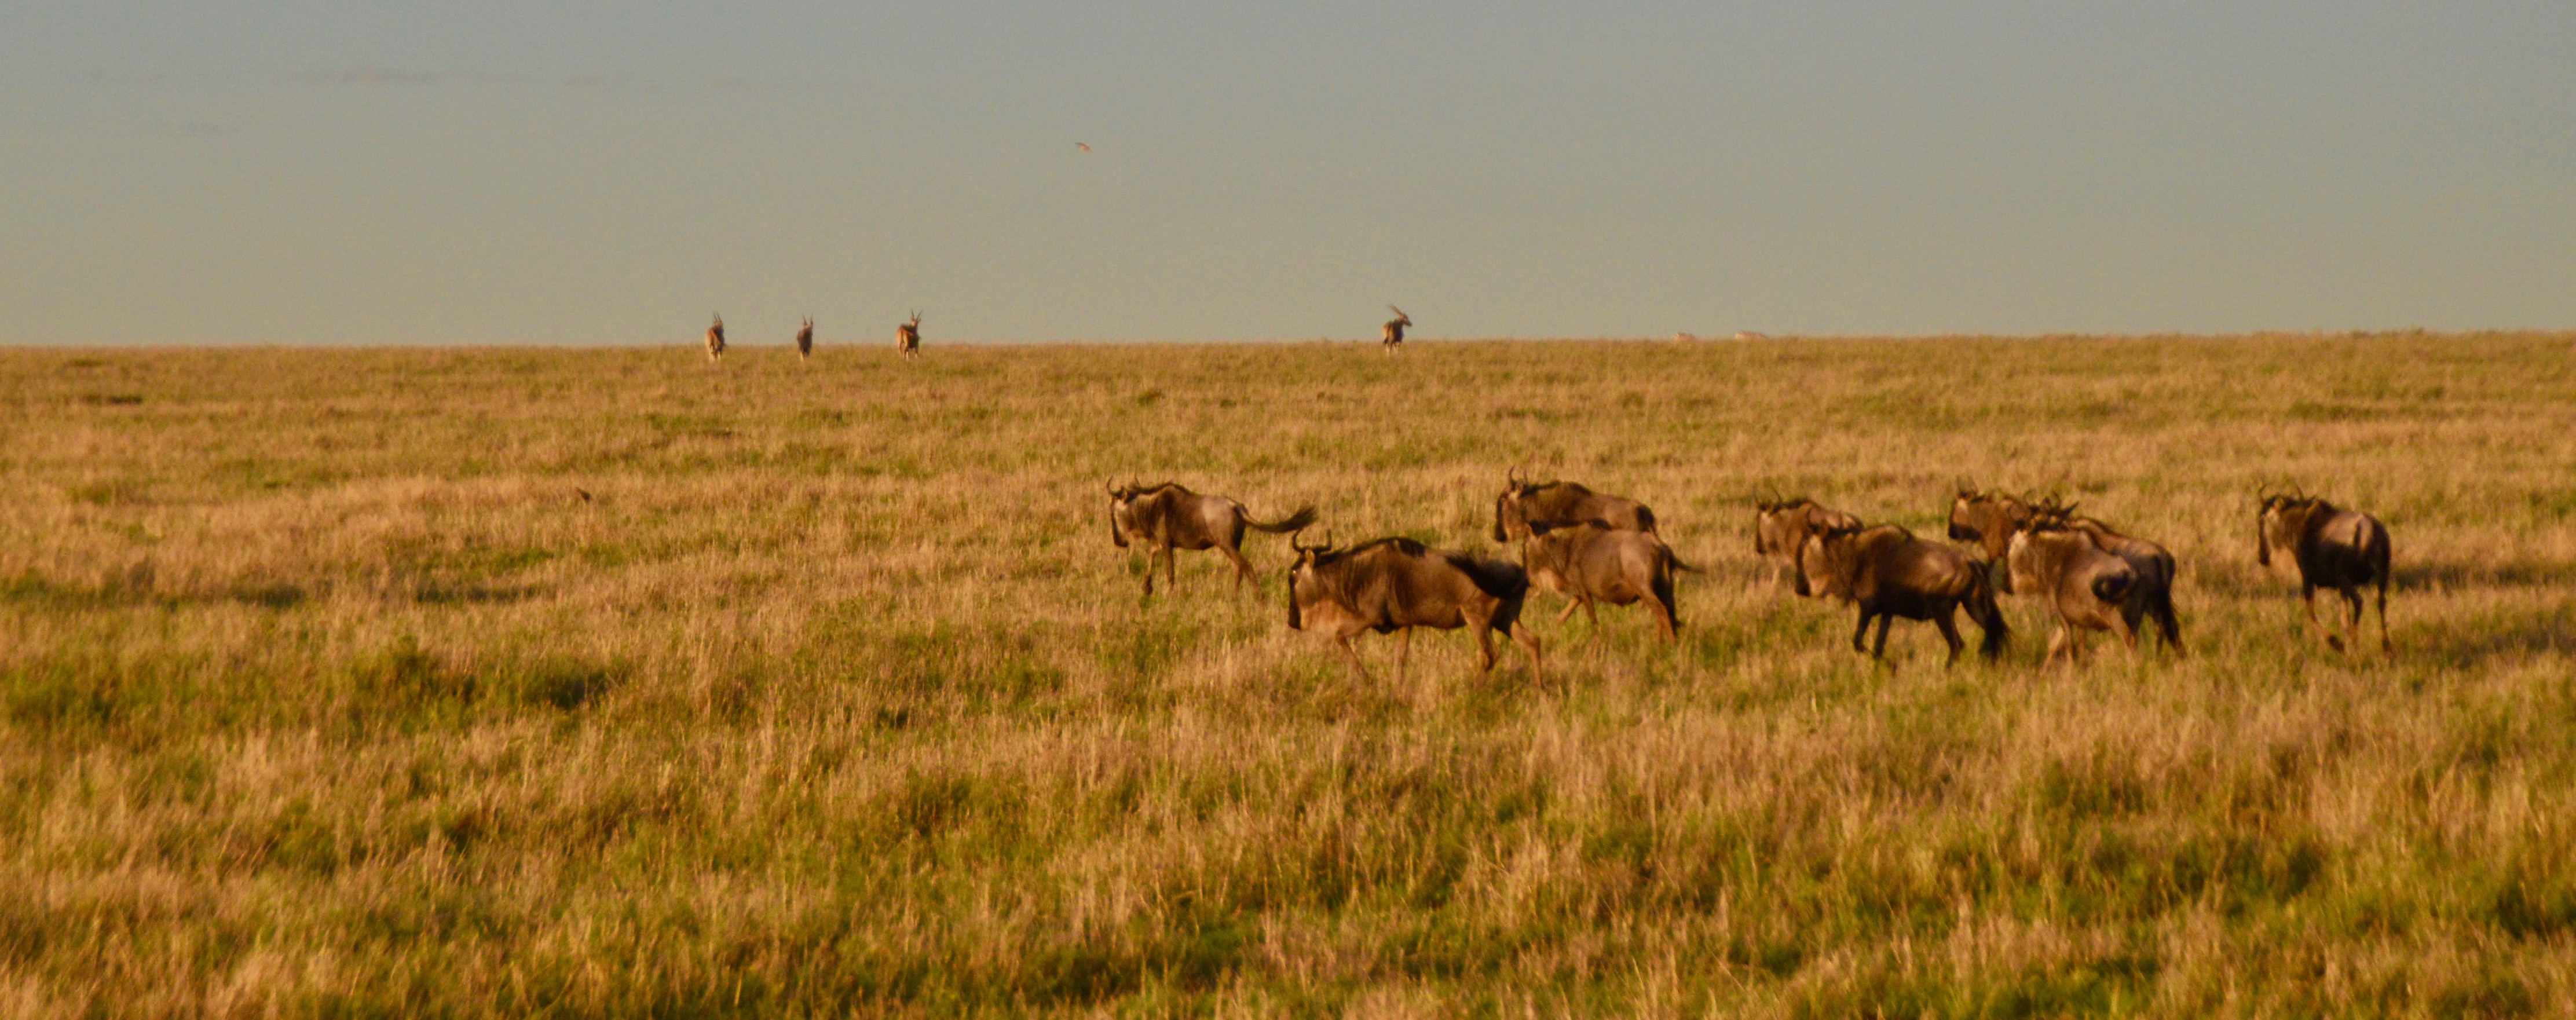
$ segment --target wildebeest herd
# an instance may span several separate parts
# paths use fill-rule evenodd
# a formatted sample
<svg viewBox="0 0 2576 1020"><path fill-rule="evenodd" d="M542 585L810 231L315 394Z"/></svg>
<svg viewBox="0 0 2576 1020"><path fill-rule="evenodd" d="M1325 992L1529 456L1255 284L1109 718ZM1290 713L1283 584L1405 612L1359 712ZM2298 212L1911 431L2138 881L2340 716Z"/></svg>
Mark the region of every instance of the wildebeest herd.
<svg viewBox="0 0 2576 1020"><path fill-rule="evenodd" d="M1666 640L1678 641L1682 624L1674 584L1677 573L1698 572L1665 545L1650 507L1569 481L1525 481L1513 470L1494 503L1493 541L1517 547L1518 563L1392 536L1346 545L1304 545L1299 536L1319 518L1311 505L1274 522L1257 521L1236 500L1193 492L1177 483L1108 485L1112 539L1119 547L1141 546L1147 554L1144 589L1151 596L1158 556L1171 587L1177 587L1176 550L1217 550L1233 563L1237 590L1254 571L1239 549L1246 529L1287 534L1295 559L1286 572L1289 628L1330 635L1360 680L1370 678L1350 640L1366 631L1397 635L1400 679L1414 628L1471 629L1488 672L1497 661L1491 634L1498 631L1522 647L1535 679L1543 671L1541 644L1520 617L1534 583L1565 598L1560 625L1581 607L1598 627L1597 604L1647 604ZM1948 665L1966 648L1954 618L1962 611L1981 629L1980 654L1999 658L2011 638L1997 595L2027 597L2054 621L2043 665L2081 663L2088 634L2108 631L2134 654L2143 623L2176 658L2186 652L2173 597L2177 561L2167 549L2058 502L1985 490L1962 482L1948 508L1948 543L1926 540L1897 524L1872 525L1803 497L1754 502L1754 548L1800 596L1835 598L1858 608L1852 648L1882 662L1890 626L1899 618L1933 623L1948 646ZM2366 587L2376 586L2382 651L2390 650L2386 619L2391 543L2380 521L2304 494L2265 494L2257 512L2256 561L2269 568L2275 549L2288 554L2298 570L2308 622L2338 652L2358 646ZM2344 601L2342 636L2316 620L2317 589L2332 588Z"/></svg>

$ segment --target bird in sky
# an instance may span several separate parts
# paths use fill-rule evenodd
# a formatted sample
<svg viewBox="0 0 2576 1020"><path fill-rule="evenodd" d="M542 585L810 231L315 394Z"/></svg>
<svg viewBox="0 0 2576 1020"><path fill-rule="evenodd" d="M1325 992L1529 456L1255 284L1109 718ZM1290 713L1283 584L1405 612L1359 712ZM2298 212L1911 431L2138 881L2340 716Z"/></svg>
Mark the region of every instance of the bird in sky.
<svg viewBox="0 0 2576 1020"><path fill-rule="evenodd" d="M1086 143L1077 142L1077 147L1084 152L1091 152L1092 148Z"/></svg>

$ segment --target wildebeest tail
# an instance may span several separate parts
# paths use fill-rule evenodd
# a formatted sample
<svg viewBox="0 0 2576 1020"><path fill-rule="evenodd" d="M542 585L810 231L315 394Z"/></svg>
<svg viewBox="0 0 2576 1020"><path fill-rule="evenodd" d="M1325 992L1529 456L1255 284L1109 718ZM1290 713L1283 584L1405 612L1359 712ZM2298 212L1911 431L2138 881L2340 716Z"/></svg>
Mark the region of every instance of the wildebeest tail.
<svg viewBox="0 0 2576 1020"><path fill-rule="evenodd" d="M2149 611L2167 647L2177 656L2185 655L2177 615L2172 600L2170 583L2153 591Z"/></svg>
<svg viewBox="0 0 2576 1020"><path fill-rule="evenodd" d="M1983 632L1979 653L1989 660L1998 658L2007 647L2010 631L1997 603L1992 583L1986 570L1978 569L1973 572L1969 590L1963 604L1971 618L1978 624Z"/></svg>
<svg viewBox="0 0 2576 1020"><path fill-rule="evenodd" d="M1266 523L1246 517L1245 522L1247 526L1260 531L1271 533L1282 533L1295 531L1313 524L1317 517L1316 511L1312 506L1308 506L1279 521Z"/></svg>

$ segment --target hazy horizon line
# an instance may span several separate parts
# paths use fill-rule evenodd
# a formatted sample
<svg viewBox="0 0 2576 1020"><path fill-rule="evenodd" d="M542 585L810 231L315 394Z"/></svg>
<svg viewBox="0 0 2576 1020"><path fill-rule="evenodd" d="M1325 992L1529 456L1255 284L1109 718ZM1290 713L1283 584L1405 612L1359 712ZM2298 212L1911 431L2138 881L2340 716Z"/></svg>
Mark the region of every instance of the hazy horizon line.
<svg viewBox="0 0 2576 1020"><path fill-rule="evenodd" d="M2156 331L2152 332L1934 333L1782 333L1749 336L1688 334L1637 336L1500 336L1407 338L1405 345L1532 343L1599 344L1676 343L1756 344L1792 342L2052 341L2057 340L2121 341L2530 337L2536 339L2576 337L2576 327L2440 329L2410 327L2397 329L2258 330L2231 332ZM501 350L628 351L671 349L695 351L704 347L699 338L648 343L605 343L537 341L499 342L343 343L316 341L215 341L164 343L0 343L0 351L133 352L192 350ZM1380 345L1379 339L1358 337L1177 338L1073 338L1050 340L933 339L924 347L1027 348L1058 347ZM734 339L728 349L795 349L792 340L748 343ZM817 342L816 349L893 347L891 338L880 342Z"/></svg>

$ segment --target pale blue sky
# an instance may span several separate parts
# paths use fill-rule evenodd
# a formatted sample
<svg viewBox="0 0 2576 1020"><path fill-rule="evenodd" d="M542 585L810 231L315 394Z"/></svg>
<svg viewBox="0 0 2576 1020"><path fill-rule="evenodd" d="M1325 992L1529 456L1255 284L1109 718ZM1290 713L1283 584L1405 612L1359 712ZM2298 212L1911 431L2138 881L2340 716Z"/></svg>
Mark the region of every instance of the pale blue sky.
<svg viewBox="0 0 2576 1020"><path fill-rule="evenodd" d="M778 343L809 313L826 341L880 342L915 307L931 340L1372 338L1387 301L1404 305L1425 337L1773 333L2115 332L2576 326L2576 2L2265 2L1114 4L137 3L0 3L0 343L687 343L721 309L739 342Z"/></svg>

